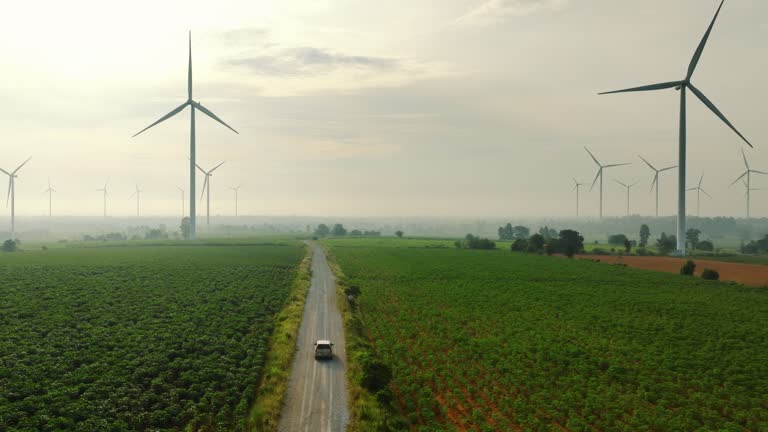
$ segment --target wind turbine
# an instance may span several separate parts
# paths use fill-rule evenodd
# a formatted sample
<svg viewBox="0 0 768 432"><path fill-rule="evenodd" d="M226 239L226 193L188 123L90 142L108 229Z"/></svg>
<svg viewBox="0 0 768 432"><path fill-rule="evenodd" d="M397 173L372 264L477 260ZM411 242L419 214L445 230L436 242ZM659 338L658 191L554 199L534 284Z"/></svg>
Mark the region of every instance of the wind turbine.
<svg viewBox="0 0 768 432"><path fill-rule="evenodd" d="M48 193L49 195L49 220L52 216L52 193L56 190L52 188L50 183L50 179L48 179L48 187L43 193L43 194Z"/></svg>
<svg viewBox="0 0 768 432"><path fill-rule="evenodd" d="M602 220L603 214L603 171L608 168L630 165L629 163L616 164L606 165L602 165L592 153L585 147L584 147L587 152L598 166L599 168L596 176L590 188L590 192L594 187L595 183L596 183L599 177L600 181L600 194L599 215Z"/></svg>
<svg viewBox="0 0 768 432"><path fill-rule="evenodd" d="M195 141L195 111L198 110L229 129L238 134L238 132L227 124L213 113L198 102L193 100L192 91L192 69L191 46L191 31L189 34L189 52L188 75L188 96L187 101L139 132L134 135L134 137L140 134L150 128L172 117L182 111L185 107L190 106L191 110L190 137L190 163L189 167L190 177L190 210L191 238L194 239L196 235L195 182L195 168L196 164Z"/></svg>
<svg viewBox="0 0 768 432"><path fill-rule="evenodd" d="M579 217L580 201L580 187L588 184L590 183L582 183L578 182L575 178L573 178L574 186L573 190L577 191L576 192L576 216Z"/></svg>
<svg viewBox="0 0 768 432"><path fill-rule="evenodd" d="M8 191L7 202L6 206L8 205L8 201L10 201L11 209L11 239L15 239L15 179L19 177L17 174L22 167L32 158L30 157L26 160L13 171L11 172L6 171L0 168L2 172L9 176L9 186Z"/></svg>
<svg viewBox="0 0 768 432"><path fill-rule="evenodd" d="M182 219L184 219L185 213L184 208L185 210L185 200L184 196L185 192L183 188L179 187L176 188L181 192L181 203L182 201L181 211Z"/></svg>
<svg viewBox="0 0 768 432"><path fill-rule="evenodd" d="M705 33L693 56L684 79L680 81L674 81L602 93L607 94L629 92L650 91L674 88L680 92L680 116L679 139L679 164L678 202L677 239L677 253L684 256L686 252L685 236L686 228L686 198L685 194L686 164L686 90L688 89L718 117L752 148L751 143L737 130L708 98L691 83L691 79L702 54L713 27L725 0L722 0L712 21Z"/></svg>
<svg viewBox="0 0 768 432"><path fill-rule="evenodd" d="M617 183L626 188L627 192L627 216L631 215L630 214L630 192L632 187L636 186L638 182L633 183L629 185L626 184L618 180L613 180Z"/></svg>
<svg viewBox="0 0 768 432"><path fill-rule="evenodd" d="M103 214L105 221L107 217L107 197L108 193L107 188L109 180L108 178L103 188L95 190L98 191L102 191L103 193Z"/></svg>
<svg viewBox="0 0 768 432"><path fill-rule="evenodd" d="M239 190L242 185L239 185L235 187L227 187L236 193L235 194L235 215L237 218L238 214L238 194Z"/></svg>
<svg viewBox="0 0 768 432"><path fill-rule="evenodd" d="M136 184L135 192L129 197L131 198L136 197L136 214L138 218L140 214L139 212L140 196L142 192L143 194L143 191L139 189L138 185Z"/></svg>
<svg viewBox="0 0 768 432"><path fill-rule="evenodd" d="M687 191L697 191L697 217L700 217L700 201L701 193L704 193L707 197L712 198L702 187L703 177L704 175L702 174L699 181L697 186L695 187L688 188Z"/></svg>
<svg viewBox="0 0 768 432"><path fill-rule="evenodd" d="M210 225L210 178L215 170L226 162L222 162L210 170L206 171L197 164L195 166L205 175L205 179L201 196L202 201L203 196L207 196L206 213L206 225Z"/></svg>
<svg viewBox="0 0 768 432"><path fill-rule="evenodd" d="M659 215L659 173L663 172L677 168L677 166L673 166L661 169L657 169L645 159L639 155L637 156L650 167L655 173L651 188L652 193L655 185L656 191L656 211L655 216L658 217Z"/></svg>
<svg viewBox="0 0 768 432"><path fill-rule="evenodd" d="M751 175L754 173L759 174L768 175L768 172L765 172L751 169L748 162L743 149L742 150L742 154L746 169L747 170L729 185L731 186L740 180L745 178L747 193L746 192L747 200L747 218L750 218L751 194L751 191L756 190L751 187Z"/></svg>

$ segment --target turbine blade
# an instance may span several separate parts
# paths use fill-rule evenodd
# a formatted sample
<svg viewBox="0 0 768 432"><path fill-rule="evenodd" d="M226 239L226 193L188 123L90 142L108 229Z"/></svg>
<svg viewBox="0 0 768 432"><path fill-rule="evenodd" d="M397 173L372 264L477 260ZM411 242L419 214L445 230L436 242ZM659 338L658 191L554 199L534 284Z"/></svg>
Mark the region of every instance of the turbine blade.
<svg viewBox="0 0 768 432"><path fill-rule="evenodd" d="M591 157L597 165L602 167L601 165L595 157L589 150L588 148L584 147L587 152Z"/></svg>
<svg viewBox="0 0 768 432"><path fill-rule="evenodd" d="M679 167L677 166L672 166L670 167L669 167L659 170L659 172L662 172L670 170L677 168Z"/></svg>
<svg viewBox="0 0 768 432"><path fill-rule="evenodd" d="M700 189L702 193L704 193L707 197L711 198L713 197L704 190L705 189Z"/></svg>
<svg viewBox="0 0 768 432"><path fill-rule="evenodd" d="M729 186L729 187L732 186L747 175L748 173L749 172L744 172L744 173L733 181Z"/></svg>
<svg viewBox="0 0 768 432"><path fill-rule="evenodd" d="M751 170L751 172L765 175L768 175L768 172L761 171L757 170Z"/></svg>
<svg viewBox="0 0 768 432"><path fill-rule="evenodd" d="M7 208L10 199L13 182L12 177L9 181L8 186L8 190L6 206Z"/></svg>
<svg viewBox="0 0 768 432"><path fill-rule="evenodd" d="M653 191L654 186L657 186L659 174L658 175L658 171L654 177L649 193Z"/></svg>
<svg viewBox="0 0 768 432"><path fill-rule="evenodd" d="M195 166L203 173L207 175L208 173L201 167L196 163L195 162Z"/></svg>
<svg viewBox="0 0 768 432"><path fill-rule="evenodd" d="M11 172L10 174L9 172L4 170L5 169L0 168L0 171L4 173L9 176L11 176Z"/></svg>
<svg viewBox="0 0 768 432"><path fill-rule="evenodd" d="M188 100L191 101L192 99L192 62L191 39L191 31L189 31L189 51L188 74Z"/></svg>
<svg viewBox="0 0 768 432"><path fill-rule="evenodd" d="M623 166L631 165L631 163L624 163L620 164L613 164L604 166L603 168L609 168Z"/></svg>
<svg viewBox="0 0 768 432"><path fill-rule="evenodd" d="M720 6L719 6L713 19L705 33L696 50L689 65L688 72L687 71L686 81L690 80L694 72L702 54L716 20L717 19L724 2L724 0L722 0Z"/></svg>
<svg viewBox="0 0 768 432"><path fill-rule="evenodd" d="M615 182L625 187L627 187L629 186L625 184L620 181L614 179Z"/></svg>
<svg viewBox="0 0 768 432"><path fill-rule="evenodd" d="M185 102L161 118L140 131L132 136L135 137L154 126L172 117L184 109L190 102Z"/></svg>
<svg viewBox="0 0 768 432"><path fill-rule="evenodd" d="M227 161L224 161L222 162L213 168L209 171L209 174L216 170L218 168L226 162Z"/></svg>
<svg viewBox="0 0 768 432"><path fill-rule="evenodd" d="M691 191L698 190L698 188L694 187L686 189L686 191Z"/></svg>
<svg viewBox="0 0 768 432"><path fill-rule="evenodd" d="M686 84L698 98L714 113L740 137L751 147L753 147L751 143L732 125L729 121L717 108L707 97L694 86L690 83Z"/></svg>
<svg viewBox="0 0 768 432"><path fill-rule="evenodd" d="M32 157L31 156L26 160L14 171L10 174L14 175L30 160L31 160Z"/></svg>
<svg viewBox="0 0 768 432"><path fill-rule="evenodd" d="M656 168L645 159L642 156L638 155L638 157L646 163L652 170L657 171Z"/></svg>
<svg viewBox="0 0 768 432"><path fill-rule="evenodd" d="M700 178L700 180L698 184L699 189L700 188L702 184L704 175L702 174Z"/></svg>
<svg viewBox="0 0 768 432"><path fill-rule="evenodd" d="M741 150L744 162L747 169L748 170L750 169L747 158L746 157L745 153L743 149L743 147Z"/></svg>
<svg viewBox="0 0 768 432"><path fill-rule="evenodd" d="M595 184L600 176L602 172L602 168L601 167L598 171L596 176L590 188L590 191L592 191L594 187Z"/></svg>
<svg viewBox="0 0 768 432"><path fill-rule="evenodd" d="M237 134L240 134L236 130L231 127L218 117L212 112L197 102L191 101L192 105L210 117L223 125L231 130Z"/></svg>
<svg viewBox="0 0 768 432"><path fill-rule="evenodd" d="M202 189L201 198L201 202L203 198L205 193L206 188L208 185L208 179L209 177L206 173L204 184Z"/></svg>
<svg viewBox="0 0 768 432"><path fill-rule="evenodd" d="M649 85L631 88L606 92L598 93L600 95L612 94L630 92L650 91L666 89L673 88L684 84L684 81L676 81L672 82L668 82Z"/></svg>

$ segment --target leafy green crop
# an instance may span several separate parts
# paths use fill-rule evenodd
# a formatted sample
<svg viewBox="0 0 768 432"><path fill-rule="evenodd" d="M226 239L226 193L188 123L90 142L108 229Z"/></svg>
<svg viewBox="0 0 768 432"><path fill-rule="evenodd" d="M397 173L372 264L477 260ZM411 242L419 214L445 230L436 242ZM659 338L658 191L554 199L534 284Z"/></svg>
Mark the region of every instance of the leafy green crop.
<svg viewBox="0 0 768 432"><path fill-rule="evenodd" d="M768 291L597 263L498 251L480 251L408 247L405 240L387 245L367 246L360 241L333 240L328 242L350 285L360 286L362 293L358 298L365 325L379 356L393 368L394 402L421 431L454 430L619 431L768 430Z"/></svg>
<svg viewBox="0 0 768 432"><path fill-rule="evenodd" d="M289 245L244 245L71 248L0 256L0 430L80 430L84 431L179 430L187 426L201 430L239 430L254 397L261 374L275 313L284 305L303 251L297 242Z"/></svg>

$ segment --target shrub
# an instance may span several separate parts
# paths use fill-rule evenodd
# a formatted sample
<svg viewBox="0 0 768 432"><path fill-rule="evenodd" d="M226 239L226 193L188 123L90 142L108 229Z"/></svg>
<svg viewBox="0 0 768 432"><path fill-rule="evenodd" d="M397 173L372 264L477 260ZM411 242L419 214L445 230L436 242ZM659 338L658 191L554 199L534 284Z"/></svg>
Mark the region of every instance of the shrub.
<svg viewBox="0 0 768 432"><path fill-rule="evenodd" d="M392 372L389 366L382 362L376 359L367 359L369 360L364 362L362 369L361 385L373 393L383 390L388 386L392 378Z"/></svg>
<svg viewBox="0 0 768 432"><path fill-rule="evenodd" d="M512 243L510 247L511 251L518 252L526 252L528 248L528 241L525 239L517 239Z"/></svg>
<svg viewBox="0 0 768 432"><path fill-rule="evenodd" d="M614 235L610 235L608 239L608 243L614 245L619 245L623 246L628 240L628 238L623 234L618 234Z"/></svg>
<svg viewBox="0 0 768 432"><path fill-rule="evenodd" d="M701 278L707 280L719 280L719 274L716 270L705 268L701 274Z"/></svg>
<svg viewBox="0 0 768 432"><path fill-rule="evenodd" d="M693 275L695 271L696 265L693 260L689 260L681 267L680 272L681 275L689 276L693 276Z"/></svg>
<svg viewBox="0 0 768 432"><path fill-rule="evenodd" d="M539 234L534 234L529 238L528 243L528 252L537 253L544 252L545 240L543 236Z"/></svg>
<svg viewBox="0 0 768 432"><path fill-rule="evenodd" d="M592 254L597 255L609 255L609 252L606 250L602 248L596 248L592 249Z"/></svg>
<svg viewBox="0 0 768 432"><path fill-rule="evenodd" d="M695 248L698 250L703 251L711 252L714 251L714 246L712 242L707 240L705 240L697 243Z"/></svg>

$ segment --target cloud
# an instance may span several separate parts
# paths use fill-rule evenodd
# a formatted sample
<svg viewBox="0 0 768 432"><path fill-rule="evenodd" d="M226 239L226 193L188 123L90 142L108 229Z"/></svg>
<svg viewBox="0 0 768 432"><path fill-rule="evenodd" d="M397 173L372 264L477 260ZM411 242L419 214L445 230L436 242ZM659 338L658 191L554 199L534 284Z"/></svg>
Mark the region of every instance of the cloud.
<svg viewBox="0 0 768 432"><path fill-rule="evenodd" d="M352 55L331 52L320 48L310 47L297 47L282 50L270 55L247 56L228 60L229 65L246 68L251 72L259 75L290 76L305 75L342 68L356 68L376 70L388 70L395 69L398 65L398 60L388 58Z"/></svg>
<svg viewBox="0 0 768 432"><path fill-rule="evenodd" d="M486 25L504 21L512 17L528 15L542 11L551 10L560 10L566 6L569 0L488 0L456 20L454 24L466 26Z"/></svg>

